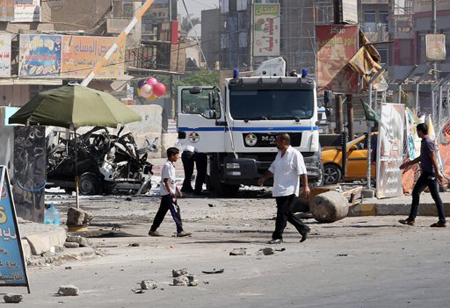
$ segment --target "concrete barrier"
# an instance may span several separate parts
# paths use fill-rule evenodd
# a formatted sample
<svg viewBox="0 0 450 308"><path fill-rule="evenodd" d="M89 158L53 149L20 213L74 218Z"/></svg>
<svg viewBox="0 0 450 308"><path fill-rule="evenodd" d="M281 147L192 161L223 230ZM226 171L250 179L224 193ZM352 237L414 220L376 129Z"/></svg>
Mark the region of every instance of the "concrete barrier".
<svg viewBox="0 0 450 308"><path fill-rule="evenodd" d="M337 221L344 218L348 215L348 200L341 193L332 191L317 195L313 200L310 210L314 218L319 222L325 223L329 223Z"/></svg>

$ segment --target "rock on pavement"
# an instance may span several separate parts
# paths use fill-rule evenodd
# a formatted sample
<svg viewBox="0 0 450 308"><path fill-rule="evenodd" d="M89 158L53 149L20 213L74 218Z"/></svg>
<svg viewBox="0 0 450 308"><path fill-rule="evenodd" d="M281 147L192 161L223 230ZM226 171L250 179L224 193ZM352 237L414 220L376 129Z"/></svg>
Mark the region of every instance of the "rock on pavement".
<svg viewBox="0 0 450 308"><path fill-rule="evenodd" d="M5 294L3 298L6 304L7 303L20 303L23 299L23 295L17 294Z"/></svg>
<svg viewBox="0 0 450 308"><path fill-rule="evenodd" d="M189 279L185 276L178 276L180 277L175 277L173 280L173 285L176 286L188 286L189 282Z"/></svg>
<svg viewBox="0 0 450 308"><path fill-rule="evenodd" d="M67 225L70 226L81 226L89 224L93 218L92 214L86 211L79 209L73 208L73 207L68 210L67 217Z"/></svg>
<svg viewBox="0 0 450 308"><path fill-rule="evenodd" d="M188 274L188 272L186 268L182 268L184 269L172 270L172 276L175 277L183 276Z"/></svg>
<svg viewBox="0 0 450 308"><path fill-rule="evenodd" d="M59 290L57 294L63 296L78 296L79 294L79 290L76 286L72 285L63 285L59 287Z"/></svg>
<svg viewBox="0 0 450 308"><path fill-rule="evenodd" d="M331 191L315 196L312 203L312 208L310 209L312 213L314 218L319 222L326 223L331 223L339 220L345 218L348 214L349 207L348 205L348 201L340 192Z"/></svg>
<svg viewBox="0 0 450 308"><path fill-rule="evenodd" d="M147 280L143 280L141 283L141 289L144 290L153 290L157 288L158 287L156 282L155 281Z"/></svg>

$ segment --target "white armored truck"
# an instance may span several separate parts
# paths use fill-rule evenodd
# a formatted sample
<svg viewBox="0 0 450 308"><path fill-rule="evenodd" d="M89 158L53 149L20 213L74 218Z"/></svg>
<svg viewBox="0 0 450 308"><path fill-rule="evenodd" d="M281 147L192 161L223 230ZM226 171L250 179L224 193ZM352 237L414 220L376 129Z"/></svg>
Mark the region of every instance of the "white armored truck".
<svg viewBox="0 0 450 308"><path fill-rule="evenodd" d="M270 166L278 151L275 142L276 134L283 132L289 133L292 145L303 154L308 172L309 181L314 185L320 185L322 181L322 167L319 141L317 96L315 81L307 77L305 73L301 76L285 76L285 62L281 57L264 63L256 72L258 76L240 77L236 70L233 78L227 79L221 89L214 87L178 87L178 137L181 144L194 146L198 152L208 154L208 170L207 187L222 196L230 196L236 193L241 184L248 185L256 185L258 180Z"/></svg>

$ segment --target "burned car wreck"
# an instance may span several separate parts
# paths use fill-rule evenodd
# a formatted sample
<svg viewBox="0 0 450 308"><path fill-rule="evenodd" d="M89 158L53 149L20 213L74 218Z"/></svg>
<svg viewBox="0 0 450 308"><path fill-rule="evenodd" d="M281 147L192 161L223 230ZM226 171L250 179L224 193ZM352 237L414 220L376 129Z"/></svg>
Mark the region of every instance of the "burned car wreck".
<svg viewBox="0 0 450 308"><path fill-rule="evenodd" d="M147 141L147 146L143 148L138 148L132 133L121 134L123 128L114 136L104 127L95 127L84 134L75 136L73 132L66 138L67 133L63 131L52 131L47 137L47 187L59 187L70 193L75 190L75 172L79 174L79 188L80 194L87 195L124 193L129 194L145 194L151 190L152 164L147 161L148 153L157 150L156 144L158 137L152 142Z"/></svg>

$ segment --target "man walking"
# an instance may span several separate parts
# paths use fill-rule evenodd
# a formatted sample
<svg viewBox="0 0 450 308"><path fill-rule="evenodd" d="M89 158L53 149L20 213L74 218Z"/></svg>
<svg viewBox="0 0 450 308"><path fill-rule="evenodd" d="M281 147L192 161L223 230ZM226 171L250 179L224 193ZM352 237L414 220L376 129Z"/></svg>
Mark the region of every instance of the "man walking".
<svg viewBox="0 0 450 308"><path fill-rule="evenodd" d="M162 168L160 188L161 190L161 203L148 234L151 236L161 236L157 230L164 219L166 214L169 210L176 225L177 237L181 237L190 236L191 234L183 230L179 206L177 204L177 196L182 198L182 194L175 183L176 179L174 163L179 159L179 152L178 148L172 147L167 149L167 155L168 159Z"/></svg>
<svg viewBox="0 0 450 308"><path fill-rule="evenodd" d="M420 195L427 186L429 189L437 207L439 217L439 221L431 225L431 227L446 227L446 220L444 212L444 207L439 192L438 180L441 182L443 178L439 170L434 142L428 137L428 126L423 123L417 126L418 136L422 139L421 144L421 153L419 157L412 161L409 161L401 165L399 169L404 169L420 162L421 166L421 174L413 190L412 197L412 204L409 216L407 219L398 220L401 224L405 224L413 226L417 215L420 198Z"/></svg>
<svg viewBox="0 0 450 308"><path fill-rule="evenodd" d="M301 176L303 187L303 191L305 195L309 195L310 191L308 184L307 172L303 157L301 153L290 145L290 137L287 133L277 134L276 140L276 144L279 151L274 161L264 176L258 181L259 185L263 185L266 180L272 177L274 178L273 191L273 197L275 197L277 205L277 214L275 230L273 233L272 238L268 243L271 244L278 244L282 242L282 236L288 220L298 231L302 237L300 242L305 241L310 230L300 219L293 215L291 210L292 206L295 201L295 197L299 195L299 180Z"/></svg>

